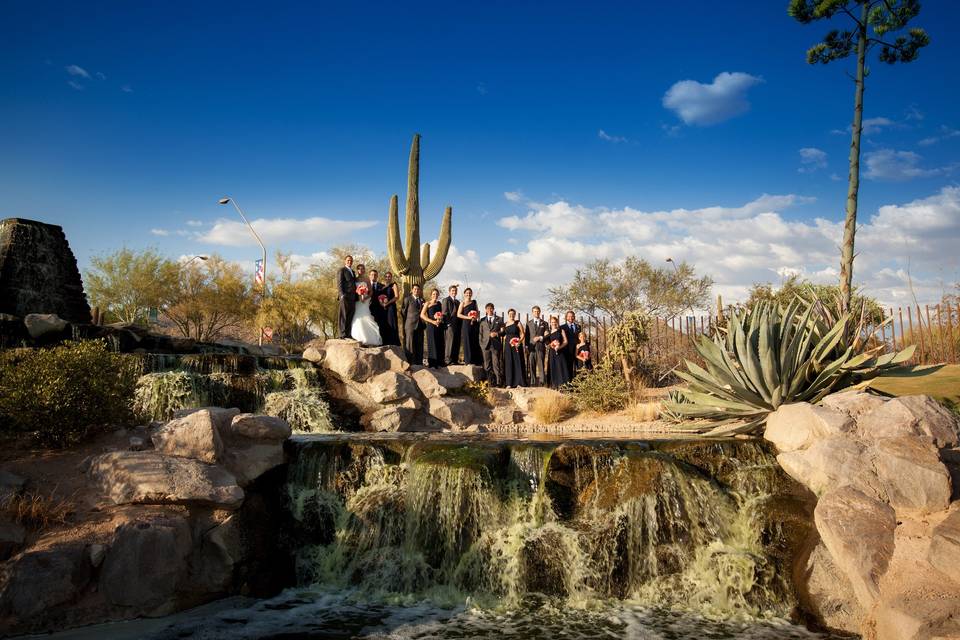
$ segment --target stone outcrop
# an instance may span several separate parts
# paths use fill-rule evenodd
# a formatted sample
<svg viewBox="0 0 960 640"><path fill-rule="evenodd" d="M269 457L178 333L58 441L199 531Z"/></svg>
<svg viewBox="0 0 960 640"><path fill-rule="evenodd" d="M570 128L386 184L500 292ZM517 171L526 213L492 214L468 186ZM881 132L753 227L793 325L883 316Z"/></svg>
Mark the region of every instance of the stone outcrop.
<svg viewBox="0 0 960 640"><path fill-rule="evenodd" d="M309 345L302 356L320 367L325 377L330 396L360 413L360 425L367 431L475 431L493 423L511 425L522 421L532 409L532 399L555 391L547 389L489 390L486 403L468 393L468 385L484 380L483 368L472 365L456 365L439 368L427 368L406 363L402 349L394 346L364 347L354 340L327 340L322 343Z"/></svg>
<svg viewBox="0 0 960 640"><path fill-rule="evenodd" d="M960 600L960 503L950 501L955 494L950 466L960 427L957 418L928 396L907 396L892 399L852 390L826 397L818 407L804 402L783 406L769 416L765 436L779 451L777 459L784 471L819 497L814 518L820 541L811 554L800 590L809 609L828 627L882 640L931 638L960 630L956 607ZM925 524L929 518L938 523L932 530Z"/></svg>
<svg viewBox="0 0 960 640"><path fill-rule="evenodd" d="M89 322L91 317L76 260L61 227L27 219L11 218L0 221L0 312L20 317L30 314L53 314L70 322Z"/></svg>

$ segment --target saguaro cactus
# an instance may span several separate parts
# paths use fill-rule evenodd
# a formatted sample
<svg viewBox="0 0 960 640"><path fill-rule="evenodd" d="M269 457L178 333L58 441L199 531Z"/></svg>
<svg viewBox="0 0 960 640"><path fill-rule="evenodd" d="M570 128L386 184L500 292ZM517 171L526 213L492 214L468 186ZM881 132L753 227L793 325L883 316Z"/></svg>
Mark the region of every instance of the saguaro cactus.
<svg viewBox="0 0 960 640"><path fill-rule="evenodd" d="M402 285L404 297L408 294L414 284L422 285L428 280L435 278L440 272L445 263L451 240L452 206L446 207L441 226L437 253L431 261L430 243L420 244L419 179L419 160L420 134L414 134L409 158L407 199L405 220L406 236L405 249L401 242L398 217L398 195L393 195L390 201L387 236L387 249L392 268L396 277Z"/></svg>

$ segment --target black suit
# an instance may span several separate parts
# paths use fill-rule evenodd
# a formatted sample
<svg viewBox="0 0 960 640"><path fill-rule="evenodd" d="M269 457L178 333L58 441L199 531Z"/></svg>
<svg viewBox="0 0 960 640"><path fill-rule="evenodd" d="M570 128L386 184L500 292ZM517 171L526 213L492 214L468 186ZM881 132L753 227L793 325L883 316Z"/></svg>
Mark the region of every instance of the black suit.
<svg viewBox="0 0 960 640"><path fill-rule="evenodd" d="M410 364L423 365L424 333L424 326L420 314L425 301L421 298L416 298L411 294L404 299L400 312L404 322L404 348L407 359Z"/></svg>
<svg viewBox="0 0 960 640"><path fill-rule="evenodd" d="M549 331L549 324L542 319L531 318L528 322L526 328L525 340L527 348L527 356L528 378L531 385L544 385L546 380L545 369L546 347L545 338Z"/></svg>
<svg viewBox="0 0 960 640"><path fill-rule="evenodd" d="M576 353L578 341L578 334L582 331L582 327L578 323L574 322L571 329L565 321L560 327L567 339L567 345L564 351L564 357L567 363L569 372L572 374L574 370L574 366L576 359Z"/></svg>
<svg viewBox="0 0 960 640"><path fill-rule="evenodd" d="M446 323L445 344L445 361L447 365L454 364L460 361L460 350L462 322L457 316L457 311L460 304L459 300L447 296L442 302L442 311L444 315L444 319Z"/></svg>
<svg viewBox="0 0 960 640"><path fill-rule="evenodd" d="M503 385L502 361L503 357L503 337L505 329L505 322L498 316L494 315L490 321L485 315L479 322L479 340L488 382L492 385L499 386ZM497 333L496 337L490 334Z"/></svg>
<svg viewBox="0 0 960 640"><path fill-rule="evenodd" d="M351 338L351 326L355 310L356 296L356 277L352 269L345 266L338 271L338 292L339 306L338 325L340 338Z"/></svg>

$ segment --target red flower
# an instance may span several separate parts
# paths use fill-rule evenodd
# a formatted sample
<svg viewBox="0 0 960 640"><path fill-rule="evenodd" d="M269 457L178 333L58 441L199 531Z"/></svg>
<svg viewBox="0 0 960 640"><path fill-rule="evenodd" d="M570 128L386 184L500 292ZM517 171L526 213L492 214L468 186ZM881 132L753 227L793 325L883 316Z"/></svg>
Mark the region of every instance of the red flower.
<svg viewBox="0 0 960 640"><path fill-rule="evenodd" d="M551 343L551 347L555 349L555 350L559 348L561 343L557 340L553 340Z"/></svg>
<svg viewBox="0 0 960 640"><path fill-rule="evenodd" d="M442 312L439 311L434 314L434 319L438 321L440 321L441 320L443 316Z"/></svg>
<svg viewBox="0 0 960 640"><path fill-rule="evenodd" d="M588 351L582 351L578 354L578 358L584 361L588 360L590 357L590 352Z"/></svg>
<svg viewBox="0 0 960 640"><path fill-rule="evenodd" d="M520 339L517 337L512 337L509 342L510 346L514 348L518 347L520 343Z"/></svg>
<svg viewBox="0 0 960 640"><path fill-rule="evenodd" d="M357 294L361 296L365 295L368 293L368 289L366 285L367 284L362 283L357 285L356 290Z"/></svg>
<svg viewBox="0 0 960 640"><path fill-rule="evenodd" d="M382 295L378 296L378 299L381 304L385 304L386 303L388 298L387 297L386 295L380 294Z"/></svg>
<svg viewBox="0 0 960 640"><path fill-rule="evenodd" d="M469 312L468 315L471 319L477 319L478 315L478 312L475 310L473 310Z"/></svg>

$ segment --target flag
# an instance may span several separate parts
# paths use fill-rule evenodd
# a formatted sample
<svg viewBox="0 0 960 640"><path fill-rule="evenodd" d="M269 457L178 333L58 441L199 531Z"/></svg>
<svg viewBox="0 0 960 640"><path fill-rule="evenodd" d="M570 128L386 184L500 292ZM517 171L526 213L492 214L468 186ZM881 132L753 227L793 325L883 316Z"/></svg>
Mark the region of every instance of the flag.
<svg viewBox="0 0 960 640"><path fill-rule="evenodd" d="M273 329L269 327L263 327L261 330L262 339L267 342L271 342L273 337Z"/></svg>
<svg viewBox="0 0 960 640"><path fill-rule="evenodd" d="M255 276L255 283L258 285L263 286L264 282L265 270L265 264L263 259L257 259L255 262L256 271Z"/></svg>

